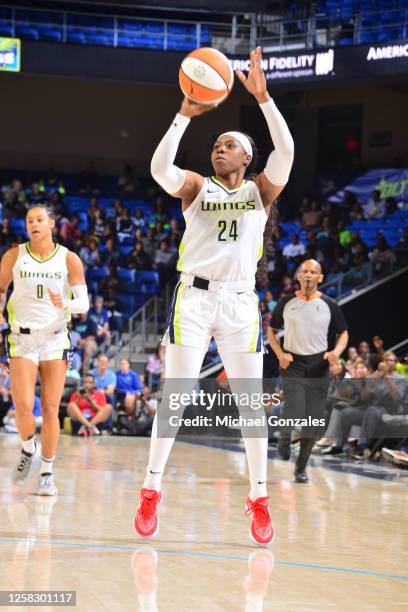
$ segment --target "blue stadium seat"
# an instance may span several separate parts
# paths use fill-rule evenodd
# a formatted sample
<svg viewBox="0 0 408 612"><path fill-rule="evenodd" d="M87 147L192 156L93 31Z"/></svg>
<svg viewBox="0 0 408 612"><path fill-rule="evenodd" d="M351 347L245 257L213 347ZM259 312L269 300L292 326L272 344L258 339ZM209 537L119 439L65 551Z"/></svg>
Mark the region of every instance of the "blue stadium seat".
<svg viewBox="0 0 408 612"><path fill-rule="evenodd" d="M72 30L68 29L67 34L67 42L79 43L80 44L86 44L86 38L84 33L80 31Z"/></svg>
<svg viewBox="0 0 408 612"><path fill-rule="evenodd" d="M121 21L123 22L119 22L119 29L127 32L131 31L136 32L141 32L143 29L143 23L141 22L133 22Z"/></svg>
<svg viewBox="0 0 408 612"><path fill-rule="evenodd" d="M57 42L61 42L63 37L62 30L60 29L55 29L47 27L42 27L38 26L38 30L40 37L40 39Z"/></svg>
<svg viewBox="0 0 408 612"><path fill-rule="evenodd" d="M12 231L19 234L27 232L26 231L26 227L25 220L21 219L10 219L10 223Z"/></svg>
<svg viewBox="0 0 408 612"><path fill-rule="evenodd" d="M86 272L86 279L92 282L93 281L98 281L102 279L107 276L108 276L109 272L108 268L106 267L94 267L92 268L88 268Z"/></svg>
<svg viewBox="0 0 408 612"><path fill-rule="evenodd" d="M118 271L118 278L123 281L125 281L128 283L135 283L135 270L131 270L124 268L118 268L117 273Z"/></svg>
<svg viewBox="0 0 408 612"><path fill-rule="evenodd" d="M125 245L121 245L117 247L118 251L124 256L126 256L133 250L133 246Z"/></svg>
<svg viewBox="0 0 408 612"><path fill-rule="evenodd" d="M340 39L338 44L341 46L350 46L354 44L354 42L352 38L344 38Z"/></svg>
<svg viewBox="0 0 408 612"><path fill-rule="evenodd" d="M91 33L93 34L86 34L86 41L88 44L92 44L104 46L113 46L113 32L111 37L105 34Z"/></svg>
<svg viewBox="0 0 408 612"><path fill-rule="evenodd" d="M20 23L16 23L16 36L19 37L26 39L35 40L39 40L40 37L37 29L29 25L22 24Z"/></svg>
<svg viewBox="0 0 408 612"><path fill-rule="evenodd" d="M4 36L8 36L11 37L13 33L11 23L8 22L3 20L0 20L0 35Z"/></svg>
<svg viewBox="0 0 408 612"><path fill-rule="evenodd" d="M159 276L157 272L153 271L142 271L136 273L135 281L140 288L141 291L149 294L153 294L157 292L159 288Z"/></svg>

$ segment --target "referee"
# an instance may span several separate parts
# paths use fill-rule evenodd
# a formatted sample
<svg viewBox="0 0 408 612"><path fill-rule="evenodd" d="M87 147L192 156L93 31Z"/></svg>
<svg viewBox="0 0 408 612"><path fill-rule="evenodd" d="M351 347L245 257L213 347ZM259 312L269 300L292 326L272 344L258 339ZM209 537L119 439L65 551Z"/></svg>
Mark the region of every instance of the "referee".
<svg viewBox="0 0 408 612"><path fill-rule="evenodd" d="M310 259L302 263L298 269L296 277L300 285L300 290L281 298L274 310L268 332L268 340L279 361L284 399L283 415L284 419L322 419L325 413L330 371L330 365L336 363L349 342L347 328L341 309L336 301L319 292L317 288L323 277L320 264L316 260ZM308 479L305 469L315 441L323 435L326 427L308 426L301 429L300 450L295 469L295 482L307 483ZM285 460L290 459L291 431L292 427L289 423L281 429L278 449L280 457ZM284 327L284 347L282 350L277 332Z"/></svg>

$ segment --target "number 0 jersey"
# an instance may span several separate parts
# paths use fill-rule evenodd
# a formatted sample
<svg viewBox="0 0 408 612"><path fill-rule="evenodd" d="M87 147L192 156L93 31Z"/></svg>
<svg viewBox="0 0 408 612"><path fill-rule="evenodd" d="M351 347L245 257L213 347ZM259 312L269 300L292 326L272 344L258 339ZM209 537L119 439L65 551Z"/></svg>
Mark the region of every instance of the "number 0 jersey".
<svg viewBox="0 0 408 612"><path fill-rule="evenodd" d="M184 213L186 226L179 252L178 271L199 276L210 280L225 281L253 281L263 249L263 234L267 217L257 185L252 180L244 181L236 190L230 190L214 177L206 177L201 191Z"/></svg>
<svg viewBox="0 0 408 612"><path fill-rule="evenodd" d="M39 260L31 252L29 243L25 243L18 246L18 256L13 268L13 290L7 305L10 327L15 329L19 327L34 329L55 330L64 329L68 319L66 313L61 309L55 308L51 301L48 291L49 289L60 294L65 300L70 298L70 289L68 281L67 257L68 249L57 244L51 255L46 260Z"/></svg>

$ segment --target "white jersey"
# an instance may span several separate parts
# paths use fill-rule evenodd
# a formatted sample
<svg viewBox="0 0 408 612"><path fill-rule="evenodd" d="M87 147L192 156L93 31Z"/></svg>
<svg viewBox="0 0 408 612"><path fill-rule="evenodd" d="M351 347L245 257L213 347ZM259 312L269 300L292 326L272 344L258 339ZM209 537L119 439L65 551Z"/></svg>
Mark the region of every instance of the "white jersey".
<svg viewBox="0 0 408 612"><path fill-rule="evenodd" d="M258 187L252 180L244 181L238 189L230 190L214 177L204 179L204 184L198 195L184 213L186 228L180 246L178 271L199 276L208 280L227 281L254 281L257 265L263 250L263 234L267 218Z"/></svg>
<svg viewBox="0 0 408 612"><path fill-rule="evenodd" d="M68 249L57 244L52 254L46 260L38 260L31 252L29 243L25 243L18 246L18 256L13 268L13 290L7 305L10 328L15 330L21 327L36 330L57 330L65 328L69 317L62 309L55 308L48 293L49 289L60 294L65 300L70 298L70 289L68 281L67 257Z"/></svg>

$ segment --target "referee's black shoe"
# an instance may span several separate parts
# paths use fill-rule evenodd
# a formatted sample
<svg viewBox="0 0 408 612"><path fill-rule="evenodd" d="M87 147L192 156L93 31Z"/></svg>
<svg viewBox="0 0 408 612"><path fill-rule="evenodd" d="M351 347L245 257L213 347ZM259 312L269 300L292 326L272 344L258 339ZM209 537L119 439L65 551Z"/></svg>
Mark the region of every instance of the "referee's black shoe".
<svg viewBox="0 0 408 612"><path fill-rule="evenodd" d="M291 440L290 435L282 434L281 434L279 438L278 447L278 453L281 459L287 462L290 458L291 450Z"/></svg>
<svg viewBox="0 0 408 612"><path fill-rule="evenodd" d="M301 471L298 471L296 468L294 474L294 479L296 483L300 483L304 484L308 483L308 479L309 480L305 470Z"/></svg>

